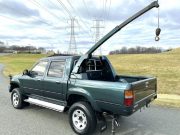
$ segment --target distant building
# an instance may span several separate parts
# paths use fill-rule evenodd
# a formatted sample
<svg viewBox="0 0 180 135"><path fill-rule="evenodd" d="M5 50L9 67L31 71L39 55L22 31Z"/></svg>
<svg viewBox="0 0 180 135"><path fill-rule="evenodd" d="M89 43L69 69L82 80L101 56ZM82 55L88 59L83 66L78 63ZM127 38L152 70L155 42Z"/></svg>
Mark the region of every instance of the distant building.
<svg viewBox="0 0 180 135"><path fill-rule="evenodd" d="M13 50L7 49L2 52L7 53L16 53L18 52Z"/></svg>
<svg viewBox="0 0 180 135"><path fill-rule="evenodd" d="M56 53L52 50L48 50L47 53L48 54L54 55Z"/></svg>

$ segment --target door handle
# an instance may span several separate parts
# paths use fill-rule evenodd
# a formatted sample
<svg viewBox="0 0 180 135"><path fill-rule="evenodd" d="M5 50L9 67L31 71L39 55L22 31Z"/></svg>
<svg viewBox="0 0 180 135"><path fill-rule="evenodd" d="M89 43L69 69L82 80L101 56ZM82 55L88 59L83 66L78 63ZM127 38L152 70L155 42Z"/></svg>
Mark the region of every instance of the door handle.
<svg viewBox="0 0 180 135"><path fill-rule="evenodd" d="M59 81L58 81L54 81L58 84L62 83Z"/></svg>
<svg viewBox="0 0 180 135"><path fill-rule="evenodd" d="M43 79L37 79L37 81L41 81Z"/></svg>

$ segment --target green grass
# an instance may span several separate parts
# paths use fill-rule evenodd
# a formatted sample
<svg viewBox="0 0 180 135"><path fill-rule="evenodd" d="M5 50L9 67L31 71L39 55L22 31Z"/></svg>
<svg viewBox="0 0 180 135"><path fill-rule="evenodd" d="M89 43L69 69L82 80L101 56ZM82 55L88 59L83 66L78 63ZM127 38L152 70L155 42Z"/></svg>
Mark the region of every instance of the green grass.
<svg viewBox="0 0 180 135"><path fill-rule="evenodd" d="M48 55L40 54L14 54L12 55L0 56L0 63L3 63L5 66L5 68L3 72L6 75L4 76L8 76L10 74L14 75L17 74L22 73L24 69L28 69L28 68L32 67L33 64L39 59Z"/></svg>
<svg viewBox="0 0 180 135"><path fill-rule="evenodd" d="M176 107L180 108L180 95L176 95L162 94L158 94L158 98L154 101L156 102L153 102L153 104L163 106L172 107Z"/></svg>
<svg viewBox="0 0 180 135"><path fill-rule="evenodd" d="M172 51L159 54L136 54L118 55L114 55L108 56L114 67L119 74L132 75L145 75L156 76L158 79L158 93L165 94L176 94L180 95L180 48L179 48Z"/></svg>

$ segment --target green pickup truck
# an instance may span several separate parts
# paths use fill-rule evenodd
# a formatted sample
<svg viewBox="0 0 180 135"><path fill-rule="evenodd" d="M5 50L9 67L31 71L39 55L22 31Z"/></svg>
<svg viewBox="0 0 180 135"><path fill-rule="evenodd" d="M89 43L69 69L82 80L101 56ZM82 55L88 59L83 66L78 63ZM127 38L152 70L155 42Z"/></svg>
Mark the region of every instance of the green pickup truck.
<svg viewBox="0 0 180 135"><path fill-rule="evenodd" d="M93 52L108 39L126 25L144 13L155 7L159 6L157 2L153 2L148 6L131 17L122 24L117 26L92 47L84 56L56 56L44 58L39 61L29 70L24 70L23 74L11 77L9 92L11 92L11 99L13 107L17 109L22 108L30 103L61 112L68 111L70 124L75 133L82 134L92 133L96 129L97 120L101 119L105 113L111 115L115 121L115 116L129 116L141 108L148 105L153 99L157 98L157 81L155 77L133 76L125 76L116 74L116 73L106 56L92 56Z"/></svg>

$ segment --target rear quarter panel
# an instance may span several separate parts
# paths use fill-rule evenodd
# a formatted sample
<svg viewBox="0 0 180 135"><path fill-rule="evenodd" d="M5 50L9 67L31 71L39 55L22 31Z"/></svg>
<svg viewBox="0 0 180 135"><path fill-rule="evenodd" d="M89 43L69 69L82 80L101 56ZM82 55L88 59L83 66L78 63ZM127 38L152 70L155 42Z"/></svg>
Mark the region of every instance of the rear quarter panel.
<svg viewBox="0 0 180 135"><path fill-rule="evenodd" d="M117 111L115 110L120 111L119 108L123 107L124 95L124 90L129 88L129 86L127 83L113 82L101 81L89 80L71 79L70 79L69 83L68 94L80 92L78 93L83 93L84 96L87 96L88 100L90 100L91 104L95 104L95 108L99 109L97 110L100 111L110 111L108 112Z"/></svg>

